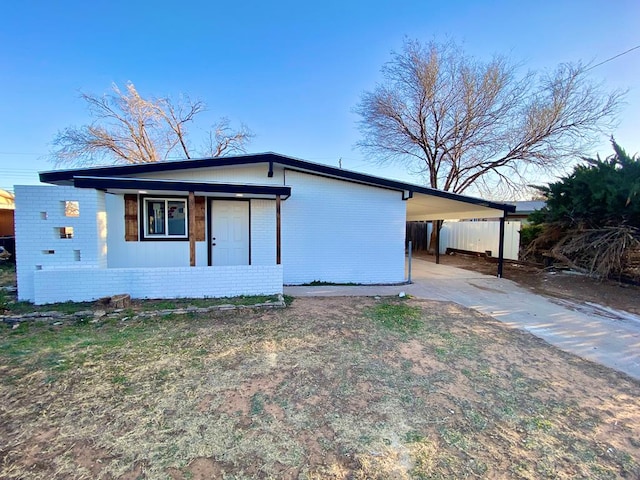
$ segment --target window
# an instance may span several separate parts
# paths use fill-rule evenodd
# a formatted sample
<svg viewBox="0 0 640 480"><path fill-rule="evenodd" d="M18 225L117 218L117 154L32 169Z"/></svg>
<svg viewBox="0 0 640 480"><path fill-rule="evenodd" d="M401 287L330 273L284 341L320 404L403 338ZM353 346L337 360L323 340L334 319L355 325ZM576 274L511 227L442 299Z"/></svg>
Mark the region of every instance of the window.
<svg viewBox="0 0 640 480"><path fill-rule="evenodd" d="M144 229L145 237L150 238L187 238L187 209L186 200L178 199L145 198L144 203Z"/></svg>
<svg viewBox="0 0 640 480"><path fill-rule="evenodd" d="M74 231L73 227L60 227L54 230L59 234L59 238L64 239L72 239L74 236Z"/></svg>
<svg viewBox="0 0 640 480"><path fill-rule="evenodd" d="M77 201L63 201L62 203L64 215L67 217L79 217L79 202Z"/></svg>

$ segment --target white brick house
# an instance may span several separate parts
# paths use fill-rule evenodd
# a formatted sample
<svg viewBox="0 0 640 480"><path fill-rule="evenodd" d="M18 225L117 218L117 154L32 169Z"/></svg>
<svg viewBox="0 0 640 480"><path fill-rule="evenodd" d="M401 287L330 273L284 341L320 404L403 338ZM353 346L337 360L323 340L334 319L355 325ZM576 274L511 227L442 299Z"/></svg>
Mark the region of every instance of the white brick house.
<svg viewBox="0 0 640 480"><path fill-rule="evenodd" d="M45 172L40 174L41 181L51 186L16 186L16 251L19 299L41 304L63 301L85 301L125 292L136 298L214 297L281 293L283 284L301 284L316 281L369 284L401 283L405 280L404 239L406 220L503 216L513 207L317 164L272 153L219 158Z"/></svg>

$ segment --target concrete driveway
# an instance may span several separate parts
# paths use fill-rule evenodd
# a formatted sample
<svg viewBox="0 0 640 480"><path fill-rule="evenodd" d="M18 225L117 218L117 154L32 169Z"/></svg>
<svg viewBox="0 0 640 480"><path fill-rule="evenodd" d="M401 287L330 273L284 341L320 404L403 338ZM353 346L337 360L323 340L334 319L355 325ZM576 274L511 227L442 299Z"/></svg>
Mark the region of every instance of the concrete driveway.
<svg viewBox="0 0 640 480"><path fill-rule="evenodd" d="M520 287L512 281L465 270L414 259L412 263L413 284L398 286L352 286L284 287L285 294L296 296L352 296L397 295L402 291L419 298L433 300L451 301L486 314L512 327L526 330L559 348L625 373L640 380L640 317L593 304L583 304L543 297Z"/></svg>

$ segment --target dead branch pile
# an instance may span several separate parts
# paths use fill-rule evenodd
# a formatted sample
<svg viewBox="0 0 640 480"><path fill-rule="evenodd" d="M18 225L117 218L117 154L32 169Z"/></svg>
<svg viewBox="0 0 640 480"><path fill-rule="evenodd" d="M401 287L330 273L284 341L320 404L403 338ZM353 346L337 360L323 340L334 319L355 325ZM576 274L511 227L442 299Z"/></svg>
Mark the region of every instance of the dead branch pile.
<svg viewBox="0 0 640 480"><path fill-rule="evenodd" d="M640 229L628 226L612 226L595 229L580 228L568 230L564 230L561 225L552 224L547 225L543 233L529 245L525 253L525 257L534 258L546 257L560 262L570 268L600 278L613 278L619 280L625 279L640 283Z"/></svg>

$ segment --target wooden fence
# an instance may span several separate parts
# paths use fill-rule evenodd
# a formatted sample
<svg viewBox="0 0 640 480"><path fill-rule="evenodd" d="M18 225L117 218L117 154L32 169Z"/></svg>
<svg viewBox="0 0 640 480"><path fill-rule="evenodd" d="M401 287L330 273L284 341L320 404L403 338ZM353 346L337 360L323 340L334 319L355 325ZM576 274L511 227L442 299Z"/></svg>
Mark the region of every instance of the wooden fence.
<svg viewBox="0 0 640 480"><path fill-rule="evenodd" d="M0 237L9 236L14 236L14 210L8 209L0 209Z"/></svg>
<svg viewBox="0 0 640 480"><path fill-rule="evenodd" d="M413 251L427 250L431 231L431 222L406 222L405 249L408 249L408 244L411 240Z"/></svg>

